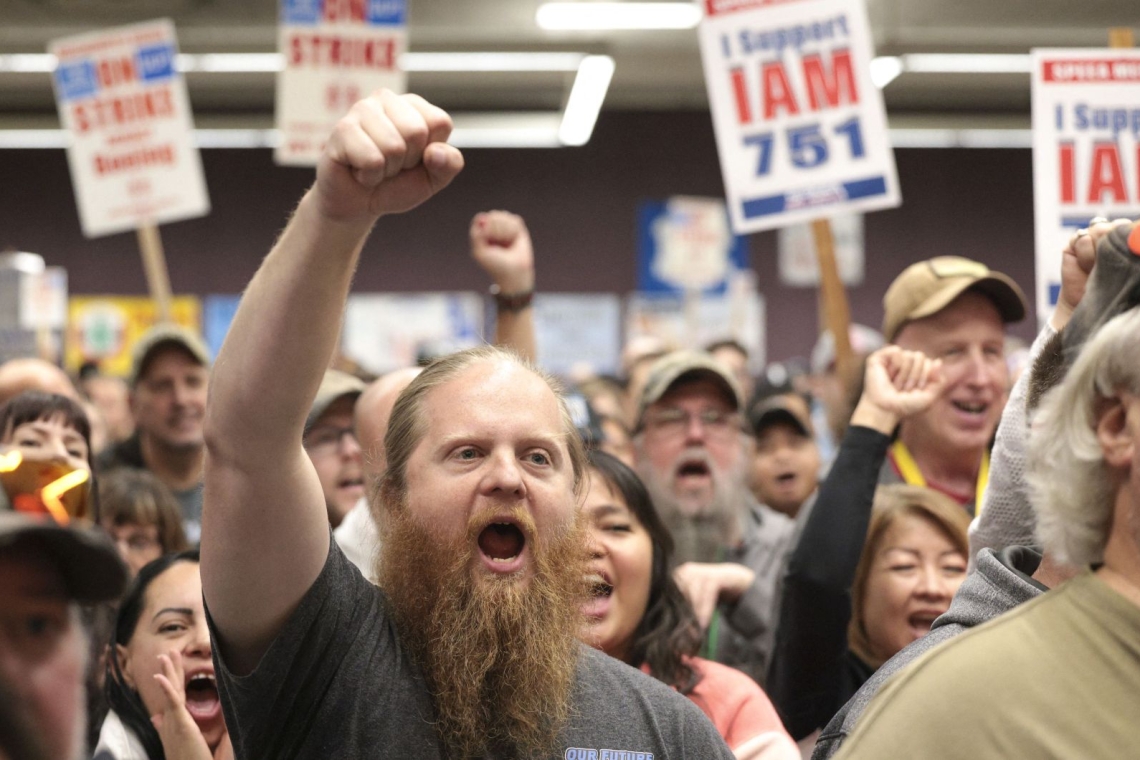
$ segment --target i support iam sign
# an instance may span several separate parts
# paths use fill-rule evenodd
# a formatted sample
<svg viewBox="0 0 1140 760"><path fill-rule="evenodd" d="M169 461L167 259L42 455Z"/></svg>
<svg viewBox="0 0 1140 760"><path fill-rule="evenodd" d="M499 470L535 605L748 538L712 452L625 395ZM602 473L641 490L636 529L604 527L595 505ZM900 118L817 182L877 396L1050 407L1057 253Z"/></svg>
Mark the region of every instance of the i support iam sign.
<svg viewBox="0 0 1140 760"><path fill-rule="evenodd" d="M210 209L199 154L194 142L192 119L184 82L175 69L177 46L173 24L167 19L56 40L48 48L57 58L54 84L61 120L71 137L68 157L82 229L86 237L96 237L154 224L206 215Z"/></svg>
<svg viewBox="0 0 1140 760"><path fill-rule="evenodd" d="M1042 49L1033 51L1033 144L1037 301L1038 319L1047 319L1059 293L1061 252L1071 234L1096 216L1137 218L1140 214L1140 49Z"/></svg>
<svg viewBox="0 0 1140 760"><path fill-rule="evenodd" d="M847 211L880 209L899 205L901 200L881 96L868 75L873 48L863 3L846 0L705 0L705 18L700 27L700 41L721 166L734 232L744 234Z"/></svg>

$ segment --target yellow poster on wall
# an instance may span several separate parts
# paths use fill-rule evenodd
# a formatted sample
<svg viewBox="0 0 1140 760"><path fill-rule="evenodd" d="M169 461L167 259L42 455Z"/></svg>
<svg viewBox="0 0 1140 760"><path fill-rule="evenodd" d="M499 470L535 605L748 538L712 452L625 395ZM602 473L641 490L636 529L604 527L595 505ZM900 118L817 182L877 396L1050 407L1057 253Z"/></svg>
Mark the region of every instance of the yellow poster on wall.
<svg viewBox="0 0 1140 760"><path fill-rule="evenodd" d="M69 299L69 317L65 353L65 368L74 374L84 362L98 361L101 372L109 375L128 376L130 369L132 348L140 336L156 322L156 306L152 299L145 297L107 296L77 296ZM171 303L171 318L178 324L197 331L201 330L202 308L200 299L195 296L175 296Z"/></svg>

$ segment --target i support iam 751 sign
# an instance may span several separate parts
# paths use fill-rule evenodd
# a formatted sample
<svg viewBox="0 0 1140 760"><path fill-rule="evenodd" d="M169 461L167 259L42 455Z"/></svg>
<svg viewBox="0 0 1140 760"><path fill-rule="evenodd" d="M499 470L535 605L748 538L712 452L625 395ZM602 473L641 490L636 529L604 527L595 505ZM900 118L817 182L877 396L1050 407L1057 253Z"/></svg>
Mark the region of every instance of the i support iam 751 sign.
<svg viewBox="0 0 1140 760"><path fill-rule="evenodd" d="M849 211L866 211L897 206L901 201L880 91L869 80L873 44L862 0L704 0L705 18L700 27L700 43L724 183L734 232L742 234Z"/></svg>
<svg viewBox="0 0 1140 760"><path fill-rule="evenodd" d="M194 142L192 118L184 81L175 69L177 46L173 24L167 19L54 40L48 48L57 58L54 84L62 123L70 133L69 162L83 233L90 238L154 224L206 215L210 209L199 153Z"/></svg>
<svg viewBox="0 0 1140 760"><path fill-rule="evenodd" d="M1037 305L1039 319L1047 318L1060 290L1061 253L1071 234L1095 216L1134 218L1140 216L1140 49L1041 49L1033 51L1032 104Z"/></svg>

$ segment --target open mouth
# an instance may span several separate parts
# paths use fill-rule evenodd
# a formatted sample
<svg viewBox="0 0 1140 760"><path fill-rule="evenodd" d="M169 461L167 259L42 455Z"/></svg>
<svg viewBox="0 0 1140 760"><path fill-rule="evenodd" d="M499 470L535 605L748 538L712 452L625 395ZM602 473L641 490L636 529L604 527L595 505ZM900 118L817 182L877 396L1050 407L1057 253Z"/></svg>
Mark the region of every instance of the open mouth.
<svg viewBox="0 0 1140 760"><path fill-rule="evenodd" d="M702 477L708 477L711 473L707 463L700 461L688 461L681 464L677 471L677 477L680 479Z"/></svg>
<svg viewBox="0 0 1140 760"><path fill-rule="evenodd" d="M591 599L602 598L607 598L612 595L614 588L612 584L604 573L589 573L585 579Z"/></svg>
<svg viewBox="0 0 1140 760"><path fill-rule="evenodd" d="M984 414L987 410L989 405L983 402L975 402L951 401L956 409L969 414Z"/></svg>
<svg viewBox="0 0 1140 760"><path fill-rule="evenodd" d="M525 536L516 524L506 522L492 522L479 533L478 540L478 545L481 552L493 563L506 565L518 558L525 546L526 541Z"/></svg>
<svg viewBox="0 0 1140 760"><path fill-rule="evenodd" d="M921 637L930 632L933 623L942 613L939 611L921 611L908 616L907 621L909 626L916 637Z"/></svg>
<svg viewBox="0 0 1140 760"><path fill-rule="evenodd" d="M612 580L604 571L596 571L587 574L584 579L588 592L588 597L582 608L583 614L589 619L598 622L605 618L609 611L611 598L614 591Z"/></svg>
<svg viewBox="0 0 1140 760"><path fill-rule="evenodd" d="M202 672L189 676L185 685L186 701L186 709L194 719L203 721L213 719L219 714L220 704L215 678L212 673Z"/></svg>
<svg viewBox="0 0 1140 760"><path fill-rule="evenodd" d="M337 481L337 487L341 489L354 488L363 488L364 484L363 478L349 478Z"/></svg>
<svg viewBox="0 0 1140 760"><path fill-rule="evenodd" d="M796 479L796 474L793 472L785 472L777 475L776 480L779 485L785 486L793 484Z"/></svg>

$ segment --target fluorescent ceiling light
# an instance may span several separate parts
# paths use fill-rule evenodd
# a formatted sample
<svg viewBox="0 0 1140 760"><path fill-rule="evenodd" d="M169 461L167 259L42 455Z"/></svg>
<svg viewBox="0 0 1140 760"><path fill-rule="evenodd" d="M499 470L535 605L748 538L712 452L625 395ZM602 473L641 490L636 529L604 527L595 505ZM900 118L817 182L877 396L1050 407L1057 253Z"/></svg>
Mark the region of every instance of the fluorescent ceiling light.
<svg viewBox="0 0 1140 760"><path fill-rule="evenodd" d="M548 30L646 30L689 29L696 27L701 20L702 14L700 7L694 2L549 2L540 6L536 13L536 23L540 28Z"/></svg>
<svg viewBox="0 0 1140 760"><path fill-rule="evenodd" d="M901 59L896 56L880 56L872 59L870 63L870 75L873 85L881 90L902 73L903 67Z"/></svg>
<svg viewBox="0 0 1140 760"><path fill-rule="evenodd" d="M1032 147L1032 134L1030 129L945 129L904 128L889 130L891 144L896 149L921 148L1010 148L1028 149ZM556 126L545 127L540 125L522 126L505 125L498 128L490 124L467 127L463 125L463 114L458 114L450 143L461 148L513 148L558 147L561 143ZM277 129L197 129L195 133L196 144L202 148L273 148L281 139ZM0 149L63 149L67 147L68 135L63 129L0 130Z"/></svg>
<svg viewBox="0 0 1140 760"><path fill-rule="evenodd" d="M31 73L52 73L55 68L55 56L50 54L0 54L0 72Z"/></svg>
<svg viewBox="0 0 1140 760"><path fill-rule="evenodd" d="M458 72L469 71L492 72L575 72L585 56L579 53L511 52L410 52L402 55L400 60L403 70L411 72Z"/></svg>
<svg viewBox="0 0 1140 760"><path fill-rule="evenodd" d="M409 72L575 72L585 56L580 53L538 52L407 52L400 57L401 68ZM176 69L183 72L206 73L276 73L284 70L284 56L279 53L207 53L203 54L179 54L176 59ZM57 64L52 54L0 54L0 72L31 73L53 73Z"/></svg>
<svg viewBox="0 0 1140 760"><path fill-rule="evenodd" d="M615 69L614 59L608 56L588 56L582 62L571 91L559 130L559 138L565 145L578 146L586 144L589 140L599 114Z"/></svg>
<svg viewBox="0 0 1140 760"><path fill-rule="evenodd" d="M1026 54L907 54L902 56L903 70L909 73L1031 73L1030 55Z"/></svg>

